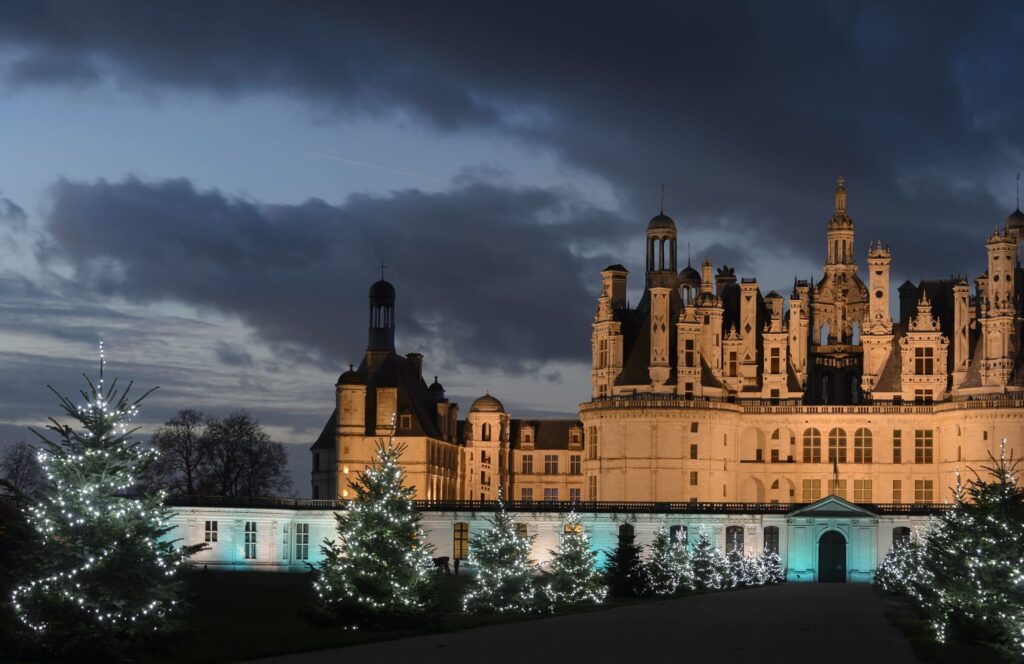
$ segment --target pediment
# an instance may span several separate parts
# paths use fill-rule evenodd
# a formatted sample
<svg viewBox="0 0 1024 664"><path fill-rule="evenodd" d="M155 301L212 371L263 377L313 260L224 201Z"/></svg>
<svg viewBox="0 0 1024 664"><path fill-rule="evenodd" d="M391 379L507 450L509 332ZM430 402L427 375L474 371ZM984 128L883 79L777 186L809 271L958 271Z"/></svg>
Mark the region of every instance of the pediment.
<svg viewBox="0 0 1024 664"><path fill-rule="evenodd" d="M878 515L835 495L831 495L814 503L800 507L790 512L786 516L815 517L828 517L874 518Z"/></svg>

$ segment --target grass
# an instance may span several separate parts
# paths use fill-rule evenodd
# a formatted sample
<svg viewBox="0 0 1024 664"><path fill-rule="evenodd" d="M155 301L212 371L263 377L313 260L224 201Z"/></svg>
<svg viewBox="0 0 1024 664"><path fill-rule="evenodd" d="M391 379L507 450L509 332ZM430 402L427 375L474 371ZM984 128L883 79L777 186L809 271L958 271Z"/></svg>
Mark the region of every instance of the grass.
<svg viewBox="0 0 1024 664"><path fill-rule="evenodd" d="M922 664L962 664L966 662L984 662L993 664L1016 661L983 644L974 644L951 642L942 645L935 640L930 626L907 597L890 594L875 588L877 594L885 615L891 624L901 631L911 644L916 656Z"/></svg>
<svg viewBox="0 0 1024 664"><path fill-rule="evenodd" d="M502 622L533 619L547 614L524 616L464 614L459 604L469 577L439 577L440 618L435 626L412 630L376 631L348 631L335 628L315 626L303 618L302 609L310 605L312 597L312 574L257 572L208 572L195 571L184 574L189 589L188 630L168 653L154 662L224 662L331 648L429 633L475 627ZM591 610L623 605L636 600L619 600L579 610Z"/></svg>

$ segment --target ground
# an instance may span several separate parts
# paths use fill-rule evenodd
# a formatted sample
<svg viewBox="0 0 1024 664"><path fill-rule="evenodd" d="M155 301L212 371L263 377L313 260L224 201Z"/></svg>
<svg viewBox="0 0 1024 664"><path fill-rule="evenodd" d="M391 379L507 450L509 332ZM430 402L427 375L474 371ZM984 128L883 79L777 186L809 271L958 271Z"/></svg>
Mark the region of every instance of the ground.
<svg viewBox="0 0 1024 664"><path fill-rule="evenodd" d="M412 661L422 664L482 661L492 664L536 662L662 662L697 661L765 663L803 661L881 663L917 662L909 641L887 621L875 590L868 585L816 584L785 584L778 586L696 596L672 600L650 600L618 608L363 645L346 648L264 660L264 664L339 662L349 664Z"/></svg>

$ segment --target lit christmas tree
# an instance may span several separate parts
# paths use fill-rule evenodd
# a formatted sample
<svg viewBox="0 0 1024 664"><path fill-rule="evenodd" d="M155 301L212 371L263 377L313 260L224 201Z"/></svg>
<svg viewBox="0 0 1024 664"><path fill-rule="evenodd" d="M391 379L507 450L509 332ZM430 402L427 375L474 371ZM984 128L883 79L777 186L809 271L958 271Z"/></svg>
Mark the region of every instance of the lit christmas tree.
<svg viewBox="0 0 1024 664"><path fill-rule="evenodd" d="M779 583L785 581L785 571L779 554L766 548L757 556L754 563L756 585L767 585Z"/></svg>
<svg viewBox="0 0 1024 664"><path fill-rule="evenodd" d="M710 542L705 531L702 526L698 540L690 556L693 573L693 585L695 590L715 590L729 587L731 582L728 567L728 563L722 553Z"/></svg>
<svg viewBox="0 0 1024 664"><path fill-rule="evenodd" d="M756 584L756 571L753 564L753 560L745 556L735 534L729 545L729 549L726 558L728 572L723 579L723 587L743 587Z"/></svg>
<svg viewBox="0 0 1024 664"><path fill-rule="evenodd" d="M647 589L645 568L641 558L643 548L635 544L635 537L631 535L620 535L616 547L610 552L605 552L606 559L604 571L605 579L611 594L621 597L643 595Z"/></svg>
<svg viewBox="0 0 1024 664"><path fill-rule="evenodd" d="M887 592L910 595L921 601L920 589L930 587L932 583L924 581L925 567L925 541L914 531L908 539L897 541L891 548L877 569L875 575L875 583Z"/></svg>
<svg viewBox="0 0 1024 664"><path fill-rule="evenodd" d="M580 522L580 517L573 511L567 518L558 550L550 551L552 555L552 569L546 580L544 590L553 610L561 606L583 603L601 603L608 592L603 580L596 568L597 552L590 550L589 538Z"/></svg>
<svg viewBox="0 0 1024 664"><path fill-rule="evenodd" d="M530 558L533 537L519 534L510 514L505 509L503 501L499 498L497 511L490 520L491 527L470 538L468 563L476 569L463 600L464 610L472 612L525 613L541 610L535 578L539 568Z"/></svg>
<svg viewBox="0 0 1024 664"><path fill-rule="evenodd" d="M27 509L27 518L41 540L34 566L37 575L11 592L12 606L22 625L31 631L39 648L51 655L81 658L109 658L154 645L177 625L181 588L175 574L188 557L204 546L180 547L168 540L170 511L163 506L163 492L138 497L132 493L157 455L132 438L136 430L127 427L148 392L133 401L129 396L132 385L121 391L115 382L105 386L103 348L100 344L100 377L96 384L87 378L88 389L80 392L84 402L79 405L54 390L66 415L78 425L78 429L53 419L47 428L60 438L54 441L35 431L42 441L38 457L49 483L39 501Z"/></svg>
<svg viewBox="0 0 1024 664"><path fill-rule="evenodd" d="M673 595L682 588L688 588L692 573L686 544L673 537L665 527L661 526L657 530L647 558L644 562L644 577L647 592L659 595Z"/></svg>
<svg viewBox="0 0 1024 664"><path fill-rule="evenodd" d="M427 615L436 600L432 559L420 525L421 517L413 502L415 489L405 485L405 474L398 461L405 448L390 441L378 445L377 458L349 484L356 495L347 505L345 511L336 514L338 538L334 541L327 539L321 547L324 558L318 569L314 585L321 613L348 628L373 627L413 624Z"/></svg>

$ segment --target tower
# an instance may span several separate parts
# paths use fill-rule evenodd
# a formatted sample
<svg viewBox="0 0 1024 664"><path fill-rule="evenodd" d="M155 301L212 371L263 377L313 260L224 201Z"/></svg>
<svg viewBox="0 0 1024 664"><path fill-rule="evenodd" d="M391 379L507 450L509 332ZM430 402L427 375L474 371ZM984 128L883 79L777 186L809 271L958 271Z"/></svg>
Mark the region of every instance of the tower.
<svg viewBox="0 0 1024 664"><path fill-rule="evenodd" d="M388 282L382 279L372 285L369 292L369 329L366 362L368 371L372 371L389 354L395 352L395 301L396 297L395 288Z"/></svg>
<svg viewBox="0 0 1024 664"><path fill-rule="evenodd" d="M647 243L647 262L646 279L650 300L650 340L649 373L653 390L666 389L670 376L670 337L673 333L670 321L671 309L671 295L675 292L677 279L676 264L676 248L677 234L675 222L662 212L650 220L646 231Z"/></svg>
<svg viewBox="0 0 1024 664"><path fill-rule="evenodd" d="M616 264L608 267L601 272L602 282L602 290L592 328L592 398L599 398L611 395L611 388L622 369L622 356L623 352L621 324L615 317L615 312L626 306L627 269L621 265Z"/></svg>

